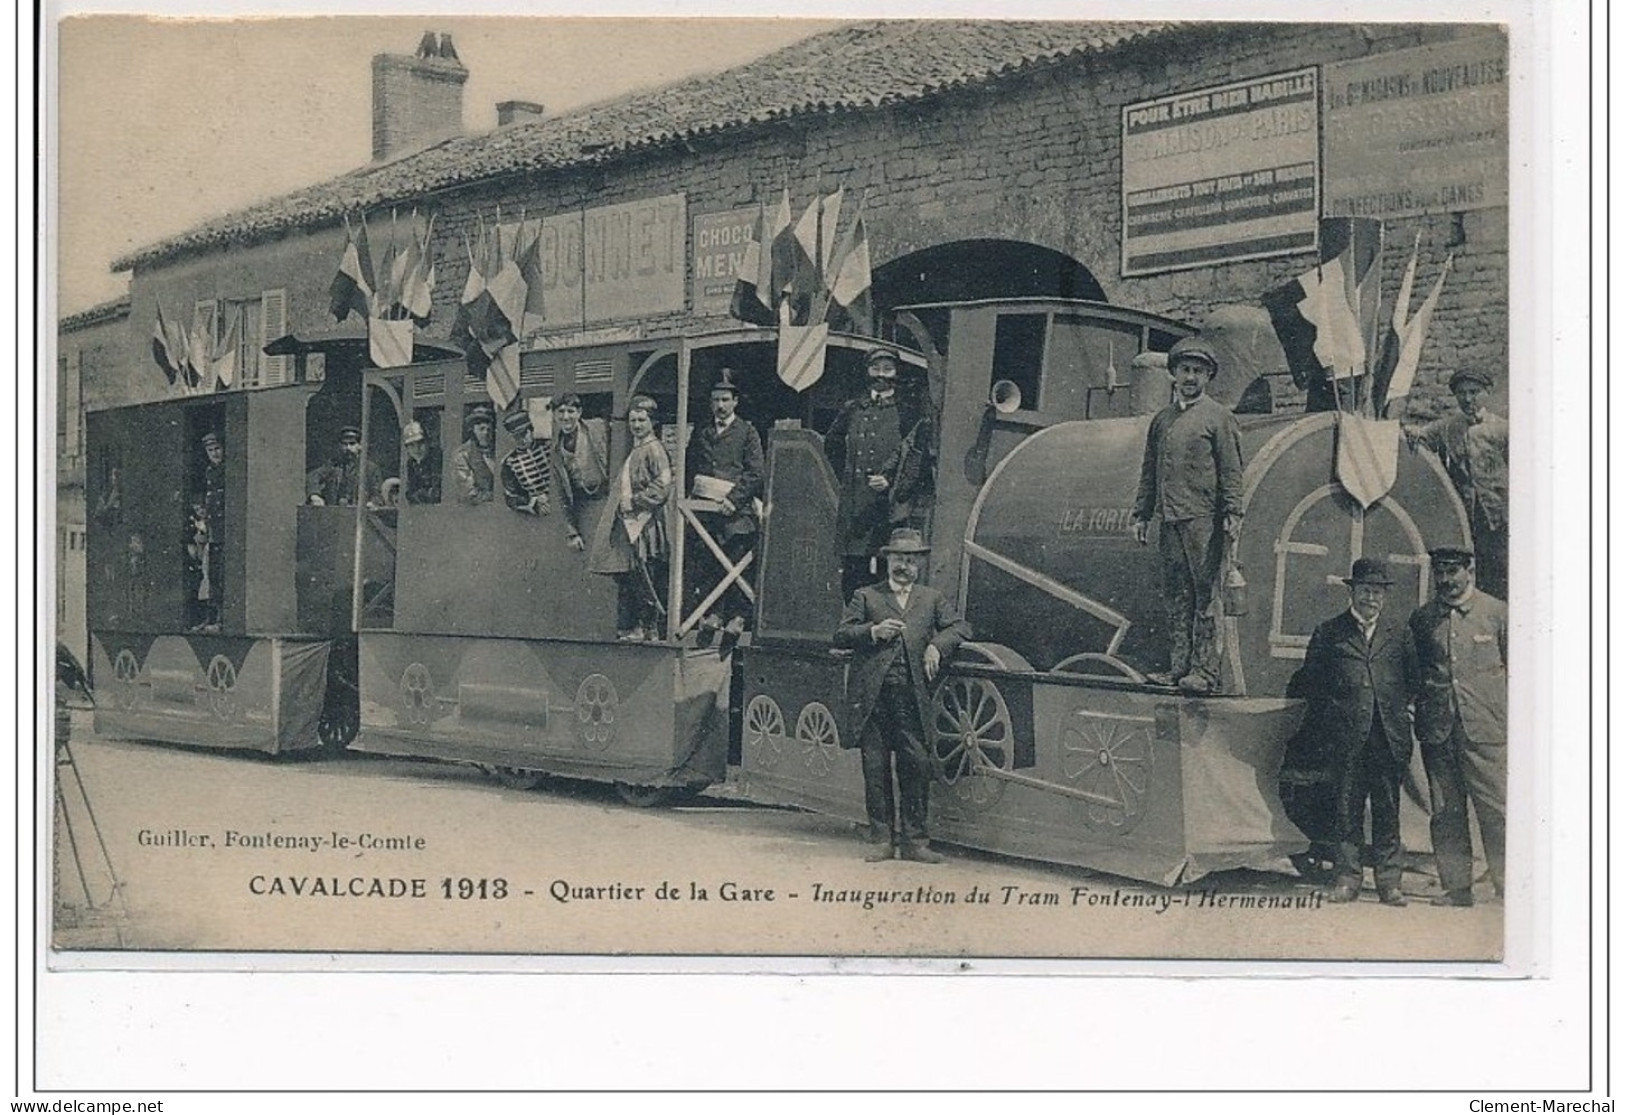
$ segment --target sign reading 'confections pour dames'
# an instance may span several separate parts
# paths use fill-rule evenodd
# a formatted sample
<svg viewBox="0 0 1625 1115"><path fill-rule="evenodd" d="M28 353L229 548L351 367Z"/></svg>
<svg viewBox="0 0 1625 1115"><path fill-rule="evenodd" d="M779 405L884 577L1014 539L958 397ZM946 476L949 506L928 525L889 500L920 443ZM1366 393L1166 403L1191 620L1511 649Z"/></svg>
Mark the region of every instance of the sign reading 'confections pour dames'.
<svg viewBox="0 0 1625 1115"><path fill-rule="evenodd" d="M1325 208L1328 215L1391 218L1507 205L1508 96L1506 40L1499 34L1489 34L1324 66Z"/></svg>
<svg viewBox="0 0 1625 1115"><path fill-rule="evenodd" d="M1182 93L1126 106L1123 110L1123 197L1122 274L1131 276L1304 251L1316 247L1319 200L1319 99L1316 68L1311 67Z"/></svg>

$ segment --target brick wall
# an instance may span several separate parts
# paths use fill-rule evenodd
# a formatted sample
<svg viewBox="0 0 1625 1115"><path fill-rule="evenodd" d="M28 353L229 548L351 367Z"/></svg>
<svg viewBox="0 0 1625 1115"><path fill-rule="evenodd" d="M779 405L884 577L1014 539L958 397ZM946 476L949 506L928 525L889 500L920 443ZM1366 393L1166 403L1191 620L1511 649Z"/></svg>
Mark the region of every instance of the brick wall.
<svg viewBox="0 0 1625 1115"><path fill-rule="evenodd" d="M373 58L372 153L373 160L389 159L463 132L463 88L469 73L460 63L387 54Z"/></svg>
<svg viewBox="0 0 1625 1115"><path fill-rule="evenodd" d="M1131 45L1104 57L1085 58L920 104L812 116L633 155L606 165L519 176L422 200L422 212L436 211L438 278L432 335L446 335L468 270L462 235L472 232L476 214L539 217L677 192L686 193L690 215L736 208L774 196L786 181L798 210L818 191L844 182L851 202L863 195L874 265L941 243L982 237L1022 241L1064 252L1091 269L1110 300L1198 323L1217 305L1255 303L1262 292L1312 266L1311 253L1131 279L1119 277L1122 106L1182 90L1450 39L1459 32L1446 26L1365 25L1223 25L1192 30L1176 40ZM1504 406L1508 343L1507 211L1503 208L1468 212L1462 222L1463 243L1449 246L1455 229L1447 216L1390 222L1384 291L1395 292L1416 233L1421 232L1418 302L1450 251L1457 257L1422 357L1416 397L1423 414L1443 405L1442 377L1468 363L1493 371ZM321 321L343 231L330 229L138 273L131 320L150 330L153 288L174 292L176 306L204 296L215 279L250 289L286 286L290 295L290 328ZM641 324L656 329L685 319L678 314Z"/></svg>

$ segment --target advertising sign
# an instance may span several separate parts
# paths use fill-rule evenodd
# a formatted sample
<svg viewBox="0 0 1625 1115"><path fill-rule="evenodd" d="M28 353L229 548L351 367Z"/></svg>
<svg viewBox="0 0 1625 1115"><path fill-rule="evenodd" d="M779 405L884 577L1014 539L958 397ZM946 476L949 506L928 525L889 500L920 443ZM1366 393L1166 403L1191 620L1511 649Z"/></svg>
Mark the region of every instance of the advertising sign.
<svg viewBox="0 0 1625 1115"><path fill-rule="evenodd" d="M583 328L592 324L682 311L684 304L686 194L678 194L554 215L542 221L540 250L544 292L544 313L541 319L527 317L526 328ZM504 236L512 236L518 224L504 225Z"/></svg>
<svg viewBox="0 0 1625 1115"><path fill-rule="evenodd" d="M1318 71L1310 67L1134 103L1123 108L1123 203L1122 274L1126 277L1303 251L1316 247L1319 199Z"/></svg>
<svg viewBox="0 0 1625 1115"><path fill-rule="evenodd" d="M700 214L693 218L691 300L695 316L728 314L737 276L753 233L759 210L755 206L723 212Z"/></svg>
<svg viewBox="0 0 1625 1115"><path fill-rule="evenodd" d="M1507 205L1508 96L1506 40L1498 35L1479 36L1324 66L1324 90L1326 214L1331 215L1391 218Z"/></svg>

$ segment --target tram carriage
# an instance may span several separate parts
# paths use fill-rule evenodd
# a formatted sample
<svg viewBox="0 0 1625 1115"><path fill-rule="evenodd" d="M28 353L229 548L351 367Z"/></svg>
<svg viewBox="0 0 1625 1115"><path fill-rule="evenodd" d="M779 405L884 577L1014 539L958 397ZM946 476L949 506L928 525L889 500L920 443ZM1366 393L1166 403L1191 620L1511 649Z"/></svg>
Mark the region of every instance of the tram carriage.
<svg viewBox="0 0 1625 1115"><path fill-rule="evenodd" d="M322 748L341 752L359 725L351 586L385 553L379 536L358 533L355 508L305 506L307 474L333 453L341 427L358 421L365 334L341 327L310 336L279 338L267 351L291 357L292 383L258 390L197 394L87 414L87 598L93 675L101 696L94 717L101 736L281 753ZM216 500L211 551L189 554L191 505ZM210 433L220 440L225 456L211 481L201 440ZM423 360L446 351L420 342L414 354ZM399 436L379 429L380 446Z"/></svg>

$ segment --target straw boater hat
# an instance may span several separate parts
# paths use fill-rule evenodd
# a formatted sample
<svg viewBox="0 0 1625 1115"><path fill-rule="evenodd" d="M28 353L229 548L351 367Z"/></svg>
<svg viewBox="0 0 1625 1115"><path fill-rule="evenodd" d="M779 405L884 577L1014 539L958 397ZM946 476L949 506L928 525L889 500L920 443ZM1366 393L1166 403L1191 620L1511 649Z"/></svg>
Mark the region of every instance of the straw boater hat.
<svg viewBox="0 0 1625 1115"><path fill-rule="evenodd" d="M1343 579L1346 585L1365 584L1387 586L1394 584L1386 561L1372 558L1360 558L1354 562L1351 576Z"/></svg>
<svg viewBox="0 0 1625 1115"><path fill-rule="evenodd" d="M1167 367L1171 370L1182 360L1189 360L1206 364L1211 374L1219 370L1219 361L1213 347L1199 337L1185 337L1176 342L1168 352Z"/></svg>
<svg viewBox="0 0 1625 1115"><path fill-rule="evenodd" d="M912 528L897 528L892 531L888 544L880 549L881 554L918 554L929 553L931 548L925 541L921 532Z"/></svg>

